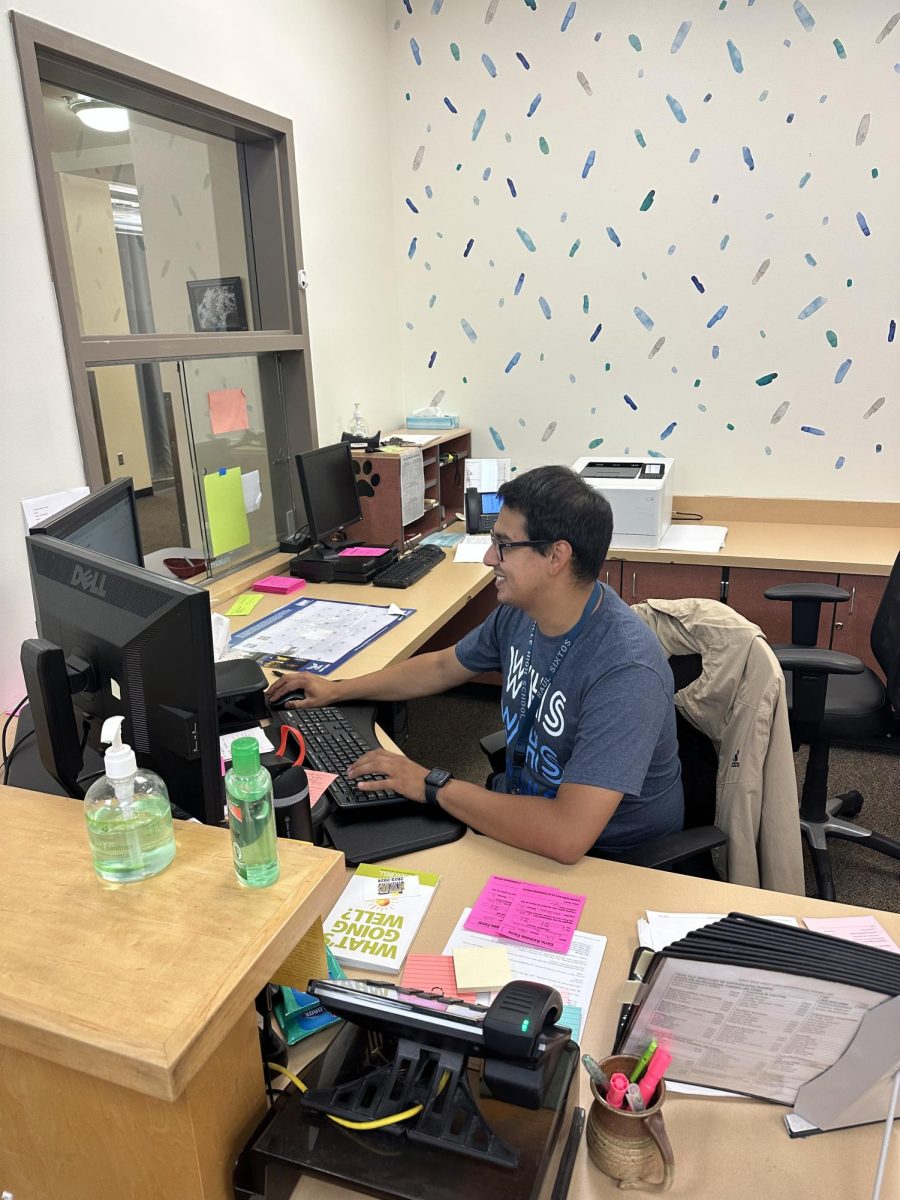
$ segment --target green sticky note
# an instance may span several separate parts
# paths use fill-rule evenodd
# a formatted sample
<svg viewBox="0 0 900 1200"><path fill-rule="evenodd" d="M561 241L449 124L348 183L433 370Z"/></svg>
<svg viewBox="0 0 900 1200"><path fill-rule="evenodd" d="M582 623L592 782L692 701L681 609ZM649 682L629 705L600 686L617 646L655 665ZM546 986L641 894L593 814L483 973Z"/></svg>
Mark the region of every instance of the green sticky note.
<svg viewBox="0 0 900 1200"><path fill-rule="evenodd" d="M203 482L213 557L218 557L250 543L249 526L244 502L240 468L229 469L203 475Z"/></svg>
<svg viewBox="0 0 900 1200"><path fill-rule="evenodd" d="M250 614L256 606L263 598L263 593L246 593L237 597L234 602L225 615L228 616L241 616Z"/></svg>

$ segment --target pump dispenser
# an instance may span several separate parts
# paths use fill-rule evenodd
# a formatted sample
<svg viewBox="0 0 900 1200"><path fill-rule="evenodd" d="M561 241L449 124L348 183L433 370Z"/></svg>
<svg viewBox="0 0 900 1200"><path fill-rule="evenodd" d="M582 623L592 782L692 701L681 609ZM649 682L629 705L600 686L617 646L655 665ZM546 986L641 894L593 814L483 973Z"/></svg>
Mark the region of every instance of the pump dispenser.
<svg viewBox="0 0 900 1200"><path fill-rule="evenodd" d="M104 756L105 774L92 784L85 797L84 808L95 871L102 879L120 883L135 882L159 873L172 861L176 848L168 793L163 780L152 771L139 769L133 749L121 740L122 715L107 718L102 727L101 742L111 744Z"/></svg>

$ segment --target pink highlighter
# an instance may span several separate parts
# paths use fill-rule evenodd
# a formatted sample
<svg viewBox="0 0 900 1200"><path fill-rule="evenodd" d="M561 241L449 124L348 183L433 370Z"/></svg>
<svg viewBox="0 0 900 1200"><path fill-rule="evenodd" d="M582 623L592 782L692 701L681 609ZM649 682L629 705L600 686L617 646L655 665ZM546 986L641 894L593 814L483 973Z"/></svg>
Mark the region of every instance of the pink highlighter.
<svg viewBox="0 0 900 1200"><path fill-rule="evenodd" d="M671 1062L671 1054L660 1045L654 1053L645 1073L639 1081L638 1085L644 1104L648 1107L660 1081Z"/></svg>
<svg viewBox="0 0 900 1200"><path fill-rule="evenodd" d="M617 1109L621 1108L628 1085L628 1080L626 1076L620 1072L616 1072L611 1075L608 1089L605 1098L607 1104L612 1108Z"/></svg>

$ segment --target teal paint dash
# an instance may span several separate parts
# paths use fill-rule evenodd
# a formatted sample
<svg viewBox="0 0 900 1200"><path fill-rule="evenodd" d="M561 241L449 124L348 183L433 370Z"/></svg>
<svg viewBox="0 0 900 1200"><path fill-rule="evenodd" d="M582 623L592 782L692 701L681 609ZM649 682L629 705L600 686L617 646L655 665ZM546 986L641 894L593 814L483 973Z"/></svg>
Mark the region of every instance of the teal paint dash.
<svg viewBox="0 0 900 1200"><path fill-rule="evenodd" d="M590 308L590 300L588 295L584 293L582 304L583 312L588 315Z"/></svg>
<svg viewBox="0 0 900 1200"><path fill-rule="evenodd" d="M647 194L641 204L640 209L641 212L647 212L653 203L655 196L655 189L651 189Z"/></svg>
<svg viewBox="0 0 900 1200"><path fill-rule="evenodd" d="M677 421L672 421L659 435L660 440L665 440L671 436L677 426Z"/></svg>
<svg viewBox="0 0 900 1200"><path fill-rule="evenodd" d="M701 380L698 378L694 380L693 387L698 389L701 385Z"/></svg>
<svg viewBox="0 0 900 1200"><path fill-rule="evenodd" d="M697 410L704 414L707 410L707 406L702 403L697 403Z"/></svg>
<svg viewBox="0 0 900 1200"><path fill-rule="evenodd" d="M832 41L839 59L846 60L846 51L840 39L836 38Z"/></svg>
<svg viewBox="0 0 900 1200"><path fill-rule="evenodd" d="M840 384L844 379L852 364L852 359L848 358L842 362L836 373L834 380L834 384Z"/></svg>
<svg viewBox="0 0 900 1200"><path fill-rule="evenodd" d="M432 294L428 302L428 307L433 308L437 298L436 294Z"/></svg>
<svg viewBox="0 0 900 1200"><path fill-rule="evenodd" d="M577 252L581 244L580 239L576 239L569 251L569 257L572 258Z"/></svg>
<svg viewBox="0 0 900 1200"><path fill-rule="evenodd" d="M606 362L604 366L605 373L606 372L610 372L611 370L611 364L610 362Z"/></svg>
<svg viewBox="0 0 900 1200"><path fill-rule="evenodd" d="M878 168L872 168L871 172L871 176L873 179L878 178L879 173Z"/></svg>
<svg viewBox="0 0 900 1200"><path fill-rule="evenodd" d="M734 431L735 430L735 426L733 423L729 422L727 423L726 424L726 429L730 431Z"/></svg>
<svg viewBox="0 0 900 1200"><path fill-rule="evenodd" d="M539 148L542 154L549 155L550 151L549 146L545 138L542 135L539 139Z"/></svg>
<svg viewBox="0 0 900 1200"><path fill-rule="evenodd" d="M659 458L665 457L662 453L653 449L648 448L647 452L650 457Z"/></svg>
<svg viewBox="0 0 900 1200"><path fill-rule="evenodd" d="M853 286L853 282L852 278L848 278L846 281L846 286L847 288L851 288Z"/></svg>
<svg viewBox="0 0 900 1200"><path fill-rule="evenodd" d="M544 316L549 321L552 317L552 310L547 300L543 296L539 296L538 303Z"/></svg>
<svg viewBox="0 0 900 1200"><path fill-rule="evenodd" d="M519 227L516 227L516 232L527 249L531 252L535 252L536 248L535 244L530 236L526 231Z"/></svg>
<svg viewBox="0 0 900 1200"><path fill-rule="evenodd" d="M478 114L473 125L471 139L473 142L477 139L486 118L486 111L483 107Z"/></svg>
<svg viewBox="0 0 900 1200"><path fill-rule="evenodd" d="M767 386L778 377L778 372L772 372L756 379L755 381L758 386Z"/></svg>
<svg viewBox="0 0 900 1200"><path fill-rule="evenodd" d="M501 451L506 449L501 436L493 426L489 426L489 431L497 449Z"/></svg>
<svg viewBox="0 0 900 1200"><path fill-rule="evenodd" d="M588 443L588 448L593 450L597 448L603 444L604 440L601 436L597 438L593 439Z"/></svg>
<svg viewBox="0 0 900 1200"><path fill-rule="evenodd" d="M723 236L720 242L720 250L724 250L727 246L729 242L730 238L730 233Z"/></svg>
<svg viewBox="0 0 900 1200"><path fill-rule="evenodd" d="M827 330L825 335L829 345L833 348L837 348L838 340L836 333L832 330Z"/></svg>
<svg viewBox="0 0 900 1200"><path fill-rule="evenodd" d="M732 66L735 72L739 74L743 72L744 69L741 54L731 39L727 39L727 47Z"/></svg>
<svg viewBox="0 0 900 1200"><path fill-rule="evenodd" d="M669 94L666 94L666 101L672 113L679 123L687 123L687 118L683 108L679 101Z"/></svg>
<svg viewBox="0 0 900 1200"><path fill-rule="evenodd" d="M808 265L815 267L817 263L816 259L809 253L805 253L804 258Z"/></svg>
<svg viewBox="0 0 900 1200"><path fill-rule="evenodd" d="M460 61L460 53L459 46L454 42L450 42L450 51L452 56L455 61Z"/></svg>
<svg viewBox="0 0 900 1200"><path fill-rule="evenodd" d="M642 48L642 44L640 38L635 34L628 34L628 42L636 52L640 52Z"/></svg>
<svg viewBox="0 0 900 1200"><path fill-rule="evenodd" d="M641 148L646 148L646 142L642 133L641 129L634 129L634 135L638 143Z"/></svg>
<svg viewBox="0 0 900 1200"><path fill-rule="evenodd" d="M799 181L798 186L800 189L804 188L811 177L811 173L806 171Z"/></svg>
<svg viewBox="0 0 900 1200"><path fill-rule="evenodd" d="M476 332L465 318L461 318L461 326L469 341L474 344L477 340L478 336Z"/></svg>

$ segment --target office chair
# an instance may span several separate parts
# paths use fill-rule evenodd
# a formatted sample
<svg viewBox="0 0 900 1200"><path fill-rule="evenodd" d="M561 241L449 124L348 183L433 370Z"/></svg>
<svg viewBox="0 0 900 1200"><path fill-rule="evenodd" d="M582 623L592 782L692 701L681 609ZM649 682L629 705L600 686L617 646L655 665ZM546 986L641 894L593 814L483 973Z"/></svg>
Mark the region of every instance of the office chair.
<svg viewBox="0 0 900 1200"><path fill-rule="evenodd" d="M727 844L727 835L712 823L715 815L718 756L713 743L676 712L677 731L685 804L685 823L682 831L649 840L627 855L616 857L616 861L649 868L666 870L718 879L709 851ZM506 734L502 729L481 739L480 745L490 764L492 773L504 771L506 762ZM677 691L699 676L701 660L698 654L671 656L670 662ZM586 856L606 858L602 851L592 848Z"/></svg>
<svg viewBox="0 0 900 1200"><path fill-rule="evenodd" d="M792 603L792 645L772 647L785 672L792 738L795 750L802 744L809 744L809 757L800 800L801 831L809 844L819 897L829 900L836 899L827 839L846 839L900 861L900 843L851 822L862 808L863 798L857 790L828 799L829 748L833 740L850 741L880 736L900 744L900 558L898 554L873 622L870 637L871 650L885 673L886 685L855 656L815 647L821 603L843 603L850 599L848 591L824 584L783 584L765 591L767 599Z"/></svg>

